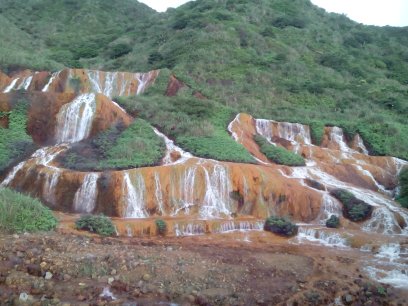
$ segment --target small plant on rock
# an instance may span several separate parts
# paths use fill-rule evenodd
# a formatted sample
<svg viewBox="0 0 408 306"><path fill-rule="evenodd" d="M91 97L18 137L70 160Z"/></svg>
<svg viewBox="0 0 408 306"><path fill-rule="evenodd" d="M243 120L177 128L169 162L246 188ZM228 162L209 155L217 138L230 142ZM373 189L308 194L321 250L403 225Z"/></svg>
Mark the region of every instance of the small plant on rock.
<svg viewBox="0 0 408 306"><path fill-rule="evenodd" d="M326 227L331 228L338 228L340 225L340 221L338 217L334 215L330 215L332 216L330 218L326 220Z"/></svg>
<svg viewBox="0 0 408 306"><path fill-rule="evenodd" d="M103 215L84 215L79 218L75 223L77 229L80 230L85 230L96 233L103 236L112 236L115 232L115 228L110 218L107 217Z"/></svg>
<svg viewBox="0 0 408 306"><path fill-rule="evenodd" d="M167 229L167 225L164 220L160 219L157 219L155 222L157 229L158 234L164 236L166 233Z"/></svg>
<svg viewBox="0 0 408 306"><path fill-rule="evenodd" d="M267 218L264 225L264 230L273 232L273 233L284 236L292 236L296 235L298 231L298 227L294 224L288 220L284 218L275 216L270 216L272 217Z"/></svg>

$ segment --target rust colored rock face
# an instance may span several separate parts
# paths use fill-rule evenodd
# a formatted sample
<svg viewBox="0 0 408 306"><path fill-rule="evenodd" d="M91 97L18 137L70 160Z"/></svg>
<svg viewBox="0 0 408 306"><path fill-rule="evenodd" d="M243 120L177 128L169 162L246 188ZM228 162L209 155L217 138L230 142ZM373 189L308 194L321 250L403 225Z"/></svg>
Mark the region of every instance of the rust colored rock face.
<svg viewBox="0 0 408 306"><path fill-rule="evenodd" d="M359 134L352 139L347 139L342 130L336 127L326 127L321 147L311 144L310 129L306 125L253 118L247 114L240 114L229 124L228 129L234 139L245 147L258 161L258 165L221 162L194 157L166 139L167 151L161 166L115 171L93 172L80 172L62 168L55 161L56 156L70 147L72 143L91 137L119 122L128 126L134 119L110 99L114 96L140 94L153 83L159 72L155 71L142 74L115 72L105 72L77 69L66 69L55 73L23 71L10 78L3 77L5 85L10 89L8 93L0 94L0 110L9 110L15 101L23 96L29 103L29 117L27 129L36 143L44 147L35 152L32 157L15 167L6 177L2 184L39 198L51 208L65 212L90 213L100 213L124 219L117 222L118 232L124 232L156 234L156 228L152 220L156 217L165 218L172 233L195 230L201 233L217 232L219 227L237 229L238 220L251 220L255 222L272 215L286 216L296 221L320 224L332 214L341 215L341 204L329 195L330 189L339 188L351 190L374 206L380 205L382 211L378 210L372 214L379 220L361 226L379 232L393 231L400 234L408 219L405 213L397 209L389 210L393 204L390 194L395 187L397 174L404 162L390 157L370 157ZM306 167L290 167L271 163L262 153L253 138L255 134L260 134L274 144L295 152L306 159ZM175 95L185 85L172 76L167 91L167 95ZM360 225L343 222L348 228L359 229ZM378 227L381 222L391 222L388 226ZM71 135L63 135L66 129ZM137 224L134 220L143 220Z"/></svg>
<svg viewBox="0 0 408 306"><path fill-rule="evenodd" d="M7 75L0 71L0 92L3 92L3 89L9 84L11 80Z"/></svg>
<svg viewBox="0 0 408 306"><path fill-rule="evenodd" d="M165 95L168 96L176 96L180 90L184 87L185 87L185 84L177 79L174 75L171 75L169 79L169 80Z"/></svg>

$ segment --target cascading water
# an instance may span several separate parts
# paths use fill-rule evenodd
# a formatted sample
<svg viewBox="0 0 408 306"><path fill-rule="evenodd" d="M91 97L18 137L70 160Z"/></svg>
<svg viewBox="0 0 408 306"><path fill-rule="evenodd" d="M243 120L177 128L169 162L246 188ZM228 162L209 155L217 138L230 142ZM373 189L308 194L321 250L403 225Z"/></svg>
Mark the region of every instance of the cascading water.
<svg viewBox="0 0 408 306"><path fill-rule="evenodd" d="M256 231L263 230L264 225L264 221L227 221L225 222L221 222L219 226L218 227L213 229L214 234L215 233L226 233L236 231L244 231L242 232L251 231Z"/></svg>
<svg viewBox="0 0 408 306"><path fill-rule="evenodd" d="M50 89L49 88L53 82L59 75L61 71L57 71L59 72L54 72L51 76L49 80L42 90L42 92L46 92Z"/></svg>
<svg viewBox="0 0 408 306"><path fill-rule="evenodd" d="M136 173L135 177L135 181L136 185L134 186L130 177L129 172L124 172L124 181L123 192L124 198L126 205L125 218L144 218L149 217L147 213L144 206L146 202L144 201L145 197L146 188L143 176L139 173Z"/></svg>
<svg viewBox="0 0 408 306"><path fill-rule="evenodd" d="M195 202L195 179L197 171L197 165L190 166L192 167L187 167L183 173L181 173L180 178L172 177L171 192L171 196L173 200L172 207L173 205L173 210L171 214L173 216L177 215L180 211L184 211L185 214L188 214L191 206L194 206ZM177 184L179 186L178 195L176 188ZM174 200L178 198L180 200Z"/></svg>
<svg viewBox="0 0 408 306"><path fill-rule="evenodd" d="M163 200L163 196L161 188L160 178L158 173L157 172L154 174L155 184L155 192L156 200L158 205L159 211L161 215L165 215L166 214L165 212Z"/></svg>
<svg viewBox="0 0 408 306"><path fill-rule="evenodd" d="M179 147L175 145L173 141L171 140L165 135L159 131L155 128L153 128L155 134L162 138L164 140L166 147L166 153L163 159L162 160L163 165L173 165L182 163L193 157L193 155L185 151ZM172 156L175 152L179 154L180 158L175 161L172 160Z"/></svg>
<svg viewBox="0 0 408 306"><path fill-rule="evenodd" d="M186 223L188 224L182 223L176 223L174 226L174 232L177 237L184 236L188 236L201 235L205 234L205 225L202 223Z"/></svg>
<svg viewBox="0 0 408 306"><path fill-rule="evenodd" d="M69 103L64 105L60 110L57 116L56 138L58 143L68 143L77 142L82 140L89 136L96 107L95 94L91 93L92 94L84 94L79 96Z"/></svg>
<svg viewBox="0 0 408 306"><path fill-rule="evenodd" d="M16 78L14 79L13 79L11 83L4 89L3 93L9 93L14 87L19 79L20 78Z"/></svg>
<svg viewBox="0 0 408 306"><path fill-rule="evenodd" d="M325 224L327 219L328 219L333 215L338 217L341 215L342 209L341 204L336 199L332 197L327 193L323 193L322 200L321 210L317 219L318 220L320 224Z"/></svg>
<svg viewBox="0 0 408 306"><path fill-rule="evenodd" d="M339 247L348 247L349 244L347 238L342 236L338 233L325 230L327 229L305 226L299 226L298 233L296 237L291 240L295 243L301 243L305 240L316 243L326 245L324 246Z"/></svg>
<svg viewBox="0 0 408 306"><path fill-rule="evenodd" d="M27 91L27 90L31 84L33 78L32 74L31 76L25 77L17 88L17 90L21 90L23 89Z"/></svg>
<svg viewBox="0 0 408 306"><path fill-rule="evenodd" d="M277 125L279 137L292 142L293 143L298 143L299 139L306 145L310 145L311 143L311 139L309 127L298 123L278 122Z"/></svg>
<svg viewBox="0 0 408 306"><path fill-rule="evenodd" d="M332 127L331 126L329 138L330 136L330 141L338 145L340 150L341 151L347 153L352 151L345 141L345 139L343 131L341 128L337 127L333 126L335 127Z"/></svg>
<svg viewBox="0 0 408 306"><path fill-rule="evenodd" d="M75 212L87 213L91 213L95 208L98 191L97 185L97 181L100 175L99 173L88 173L84 178L81 186L76 193L74 199L74 204L73 204Z"/></svg>
<svg viewBox="0 0 408 306"><path fill-rule="evenodd" d="M206 191L203 203L203 205L200 209L200 216L205 219L209 219L219 217L223 215L228 217L231 215L230 202L230 193L232 190L228 169L220 164L216 163L213 167L211 174L204 166L203 169L205 175Z"/></svg>
<svg viewBox="0 0 408 306"><path fill-rule="evenodd" d="M46 174L45 182L43 188L43 197L49 204L53 204L56 202L55 195L55 189L58 183L60 177L60 173L59 169L54 169L54 170L51 174L47 172L46 172L45 176Z"/></svg>
<svg viewBox="0 0 408 306"><path fill-rule="evenodd" d="M369 153L365 145L364 144L363 140L359 134L356 134L354 139L355 145L359 151L361 151L362 154L368 155Z"/></svg>
<svg viewBox="0 0 408 306"><path fill-rule="evenodd" d="M28 160L21 162L12 169L0 185L1 187L5 187L9 185L14 179L18 172L24 168L27 164L47 166L55 171L59 170L50 166L49 167L49 163L59 154L68 148L64 146L58 146L56 147L47 147L41 148L34 152Z"/></svg>
<svg viewBox="0 0 408 306"><path fill-rule="evenodd" d="M264 137L271 143L273 143L272 140L273 136L274 138L273 131L272 123L275 121L263 119L256 119L255 124L256 122L256 132L260 135Z"/></svg>

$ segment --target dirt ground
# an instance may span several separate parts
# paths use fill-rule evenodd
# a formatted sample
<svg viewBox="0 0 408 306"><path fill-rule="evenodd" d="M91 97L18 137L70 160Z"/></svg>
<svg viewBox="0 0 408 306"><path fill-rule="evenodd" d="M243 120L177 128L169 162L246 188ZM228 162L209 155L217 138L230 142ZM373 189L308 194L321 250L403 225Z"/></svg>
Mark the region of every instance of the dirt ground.
<svg viewBox="0 0 408 306"><path fill-rule="evenodd" d="M370 280L361 272L361 252L314 246L292 244L286 239L264 232L235 233L175 238L106 238L78 233L65 233L61 232L41 234L0 235L0 305L7 305L294 305L404 305L408 299L408 293Z"/></svg>

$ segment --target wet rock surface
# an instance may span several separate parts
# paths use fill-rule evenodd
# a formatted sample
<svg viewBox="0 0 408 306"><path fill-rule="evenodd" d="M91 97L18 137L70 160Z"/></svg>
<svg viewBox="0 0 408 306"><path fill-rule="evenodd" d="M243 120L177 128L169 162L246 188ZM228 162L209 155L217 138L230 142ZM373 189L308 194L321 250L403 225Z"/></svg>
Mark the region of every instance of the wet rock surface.
<svg viewBox="0 0 408 306"><path fill-rule="evenodd" d="M173 303L181 305L328 305L335 302L350 305L403 305L408 293L400 290L368 280L358 271L359 261L352 252L344 252L326 249L323 257L321 247L289 245L285 239L276 237L272 234L265 234L269 242L262 244L258 242L250 243L240 240L240 235L209 235L200 237L138 239L101 238L94 236L83 236L75 234L50 233L46 234L27 234L16 236L0 235L0 305L131 305L135 303L139 305L166 305Z"/></svg>

